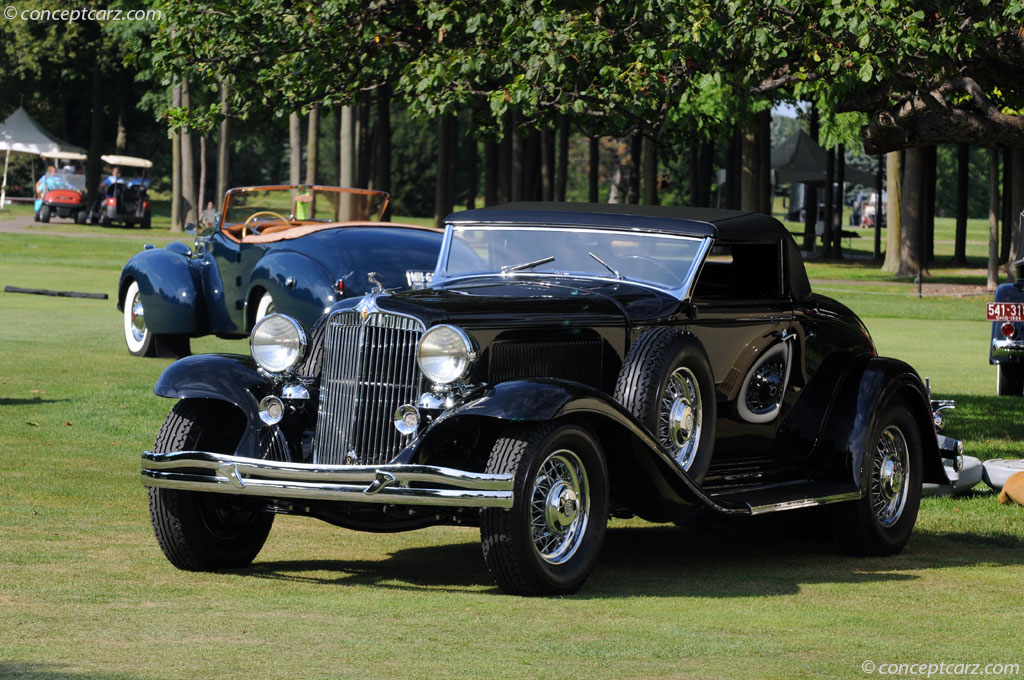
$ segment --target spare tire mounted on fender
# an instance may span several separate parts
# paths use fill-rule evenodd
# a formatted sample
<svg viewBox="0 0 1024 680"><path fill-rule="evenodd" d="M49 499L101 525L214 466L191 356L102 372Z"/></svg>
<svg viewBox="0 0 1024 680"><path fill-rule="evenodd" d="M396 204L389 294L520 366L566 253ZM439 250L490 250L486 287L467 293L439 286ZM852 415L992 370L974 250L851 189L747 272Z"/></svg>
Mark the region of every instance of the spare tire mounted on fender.
<svg viewBox="0 0 1024 680"><path fill-rule="evenodd" d="M705 349L694 336L674 328L656 328L645 332L635 341L626 356L616 384L614 398L646 426L676 463L698 483L703 480L709 466L715 441L716 401L713 376Z"/></svg>

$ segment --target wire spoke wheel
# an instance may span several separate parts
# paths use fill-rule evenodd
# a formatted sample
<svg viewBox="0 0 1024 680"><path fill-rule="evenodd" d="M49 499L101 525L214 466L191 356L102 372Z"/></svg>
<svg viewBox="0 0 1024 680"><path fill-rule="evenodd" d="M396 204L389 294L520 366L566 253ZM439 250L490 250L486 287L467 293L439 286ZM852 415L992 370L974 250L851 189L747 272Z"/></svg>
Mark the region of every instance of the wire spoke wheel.
<svg viewBox="0 0 1024 680"><path fill-rule="evenodd" d="M883 430L876 444L872 462L870 495L872 507L880 523L884 526L892 526L900 519L907 500L910 470L910 457L906 438L900 428L893 424Z"/></svg>
<svg viewBox="0 0 1024 680"><path fill-rule="evenodd" d="M571 558L580 546L588 524L590 511L590 494L586 471L578 456L573 452L566 449L561 449L550 454L540 467L533 483L530 499L530 530L534 545L541 559L551 564L560 564Z"/></svg>
<svg viewBox="0 0 1024 680"><path fill-rule="evenodd" d="M683 470L689 470L692 465L701 440L702 430L702 402L698 380L689 368L679 367L671 374L667 381L659 412L658 436L662 444Z"/></svg>

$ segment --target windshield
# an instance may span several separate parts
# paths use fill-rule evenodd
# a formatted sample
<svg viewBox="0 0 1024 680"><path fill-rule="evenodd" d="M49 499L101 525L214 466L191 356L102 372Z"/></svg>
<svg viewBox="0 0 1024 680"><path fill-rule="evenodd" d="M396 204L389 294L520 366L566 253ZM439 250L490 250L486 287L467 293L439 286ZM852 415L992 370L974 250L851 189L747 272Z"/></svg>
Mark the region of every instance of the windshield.
<svg viewBox="0 0 1024 680"><path fill-rule="evenodd" d="M388 194L383 192L320 186L276 186L233 189L226 194L227 207L223 220L224 225L243 223L258 213L265 213L254 219L261 221L274 221L284 217L293 225L300 223L329 223L355 221L379 221L387 204Z"/></svg>
<svg viewBox="0 0 1024 680"><path fill-rule="evenodd" d="M697 259L707 241L700 238L665 234L564 227L478 226L452 226L440 279L493 275L566 275L605 279L624 279L676 293L685 292Z"/></svg>

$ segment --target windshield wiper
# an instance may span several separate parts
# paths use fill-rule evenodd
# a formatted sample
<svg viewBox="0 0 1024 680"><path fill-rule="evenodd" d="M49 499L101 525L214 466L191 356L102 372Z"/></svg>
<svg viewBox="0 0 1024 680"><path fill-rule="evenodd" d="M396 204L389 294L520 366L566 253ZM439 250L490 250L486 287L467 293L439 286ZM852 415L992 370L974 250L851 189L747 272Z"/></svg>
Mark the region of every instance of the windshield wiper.
<svg viewBox="0 0 1024 680"><path fill-rule="evenodd" d="M612 273L617 280L621 280L623 278L621 274L616 270L595 254L592 252L588 252L589 257L590 256Z"/></svg>
<svg viewBox="0 0 1024 680"><path fill-rule="evenodd" d="M555 256L550 256L522 264L507 266L503 266L500 271L504 273L529 269L537 266L551 262L555 260Z"/></svg>

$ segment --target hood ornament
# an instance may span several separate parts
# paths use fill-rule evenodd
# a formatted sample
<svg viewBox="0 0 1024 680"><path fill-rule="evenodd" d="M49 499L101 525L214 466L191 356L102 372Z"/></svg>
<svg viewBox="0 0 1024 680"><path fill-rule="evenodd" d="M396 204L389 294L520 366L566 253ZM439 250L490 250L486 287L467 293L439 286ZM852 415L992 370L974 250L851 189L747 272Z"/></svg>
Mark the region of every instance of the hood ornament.
<svg viewBox="0 0 1024 680"><path fill-rule="evenodd" d="M378 273L376 272L368 272L367 276L370 283L374 285L374 289L370 292L377 294L384 293L384 288L381 282L377 279Z"/></svg>

